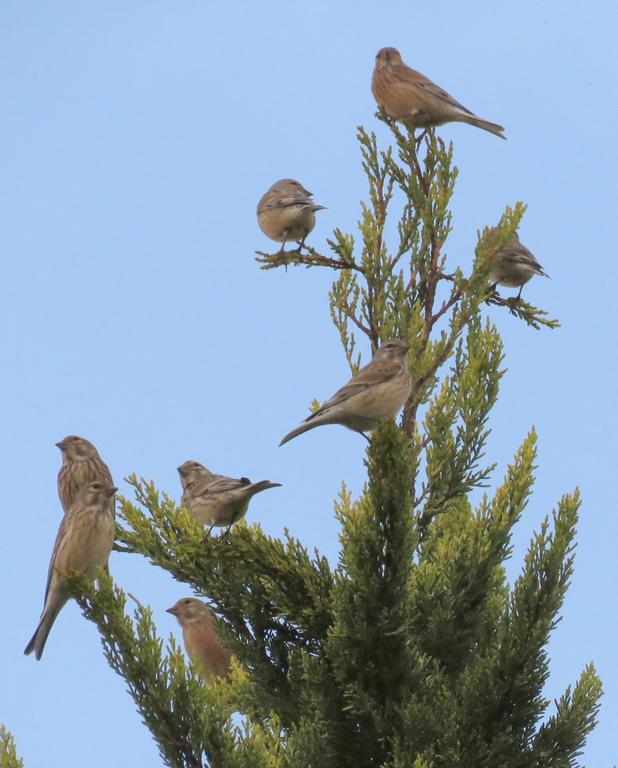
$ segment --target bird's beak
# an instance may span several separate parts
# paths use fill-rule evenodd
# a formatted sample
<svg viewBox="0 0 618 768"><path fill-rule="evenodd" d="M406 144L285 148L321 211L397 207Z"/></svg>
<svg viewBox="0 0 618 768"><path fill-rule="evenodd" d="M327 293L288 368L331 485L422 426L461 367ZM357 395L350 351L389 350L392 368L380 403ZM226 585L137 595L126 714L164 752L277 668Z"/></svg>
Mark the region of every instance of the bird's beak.
<svg viewBox="0 0 618 768"><path fill-rule="evenodd" d="M112 485L113 486L109 486L106 490L106 495L109 497L113 496L118 490L118 488Z"/></svg>
<svg viewBox="0 0 618 768"><path fill-rule="evenodd" d="M166 609L166 613L167 612L177 617L178 615L178 610L176 606L169 607L171 608Z"/></svg>
<svg viewBox="0 0 618 768"><path fill-rule="evenodd" d="M56 448L57 447L61 450L63 450L64 446L65 445L64 440L60 440L59 442L55 443Z"/></svg>

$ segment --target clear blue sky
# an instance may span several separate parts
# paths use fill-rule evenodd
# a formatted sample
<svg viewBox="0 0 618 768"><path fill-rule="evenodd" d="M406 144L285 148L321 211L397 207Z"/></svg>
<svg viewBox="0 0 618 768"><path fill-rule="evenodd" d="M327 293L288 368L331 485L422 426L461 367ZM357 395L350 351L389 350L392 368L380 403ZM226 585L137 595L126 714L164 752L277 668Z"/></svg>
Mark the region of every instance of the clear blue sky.
<svg viewBox="0 0 618 768"><path fill-rule="evenodd" d="M525 294L563 321L560 331L534 332L503 313L490 311L505 339L508 371L492 421L489 457L498 461L497 480L531 424L539 431L539 468L535 496L517 530L509 575L516 575L532 531L564 491L580 485L583 495L575 575L551 649L550 697L558 696L592 658L606 686L600 724L585 749L588 766L610 766L617 758L618 689L615 544L618 528L615 504L616 366L616 4L611 1L388 3L278 2L30 2L4 0L0 7L0 245L4 275L0 308L4 534L0 541L2 606L0 718L14 732L27 768L159 764L156 750L119 678L106 667L95 629L69 604L57 620L41 663L21 655L41 609L48 558L61 514L55 486L60 456L53 443L71 432L93 439L123 490L122 477L134 471L178 494L177 464L192 457L223 473L278 480L284 487L257 497L248 516L276 536L285 527L335 560L339 543L331 505L343 479L358 493L363 484L363 439L338 427L317 430L280 449L277 441L304 415L311 398L329 396L348 375L326 307L330 275L322 271L260 272L252 251L270 247L255 223L255 202L274 179L298 177L329 210L321 212L311 243L321 247L334 226L353 231L365 191L354 127L362 122L387 141L386 128L376 122L369 84L375 51L389 45L478 114L507 126L508 143L465 125L445 126L440 135L453 140L460 177L453 204L455 232L447 245L452 264L470 265L477 227L496 222L505 204L521 199L530 205L519 234L553 278L532 281ZM164 609L188 591L138 558L113 554L110 568L120 584L151 605L163 636L178 628Z"/></svg>

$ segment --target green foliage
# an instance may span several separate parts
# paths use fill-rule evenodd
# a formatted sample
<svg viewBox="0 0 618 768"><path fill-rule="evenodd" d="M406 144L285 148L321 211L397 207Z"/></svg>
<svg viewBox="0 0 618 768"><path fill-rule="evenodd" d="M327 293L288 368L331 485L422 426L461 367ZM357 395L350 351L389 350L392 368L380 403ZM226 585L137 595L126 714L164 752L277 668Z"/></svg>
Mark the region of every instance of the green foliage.
<svg viewBox="0 0 618 768"><path fill-rule="evenodd" d="M23 761L17 757L14 739L11 733L0 723L0 768L23 768Z"/></svg>
<svg viewBox="0 0 618 768"><path fill-rule="evenodd" d="M388 122L394 137L394 148L379 150L376 137L359 128L363 167L369 182L368 201L362 204L357 237L335 230L326 256L312 248L257 255L264 270L290 265L321 266L336 271L328 305L352 371L362 363L358 340L365 336L372 351L386 338L403 337L410 343L409 364L414 386L399 423L387 422L372 434L366 455L367 483L360 497L353 500L344 484L334 511L340 523L340 556L336 568L286 533L284 542L265 535L259 526L240 521L227 535L211 536L154 483L130 477L136 500L120 498L117 549L143 556L209 600L217 616L220 639L237 657L229 677L205 684L171 638L164 649L149 610L141 605L128 617L124 593L102 572L98 587L76 576L71 587L86 616L98 625L108 663L123 679L168 766L264 766L292 768L529 768L573 766L595 721L602 687L591 665L552 707L543 694L548 675L547 643L557 622L572 570L579 495L566 494L532 539L519 578L510 586L503 565L511 555L511 535L529 500L536 470L536 436L533 430L524 439L499 486L489 493L495 465L485 459L490 413L499 393L504 351L497 328L482 314L487 303L505 308L533 328L557 326L544 311L517 299L504 299L489 290L487 275L496 253L517 229L526 208L520 203L506 209L497 227L482 229L469 275L458 267L448 273L446 243L453 224L449 206L457 176L452 149L430 130L420 138Z"/></svg>
<svg viewBox="0 0 618 768"><path fill-rule="evenodd" d="M351 712L361 737L356 739L354 764L362 765L367 754L374 754L379 744L378 763L387 759L389 750L401 727L402 707L419 681L417 653L405 630L410 610L409 582L412 570L412 556L417 539L412 516L411 480L413 475L409 447L403 433L390 422L377 431L369 449L367 463L369 479L367 491L355 505L344 495L338 509L338 517L342 524L341 539L342 548L333 599L334 615L327 650L334 676L343 693L346 711Z"/></svg>
<svg viewBox="0 0 618 768"><path fill-rule="evenodd" d="M79 575L73 576L68 583L85 616L97 625L101 635L104 653L111 668L124 678L145 724L150 730L158 745L162 759L166 765L192 768L206 764L226 766L279 766L278 752L280 729L274 716L267 725L245 723L243 728L233 723L232 716L238 703L248 696L252 685L243 669L237 665L227 682L204 683L195 670L189 668L173 637L169 640L164 654L162 641L157 635L150 609L138 604L133 619L125 614L126 597L123 591L114 586L112 580L102 571L99 575L99 588L95 589L93 582Z"/></svg>
<svg viewBox="0 0 618 768"><path fill-rule="evenodd" d="M488 323L481 330L479 317L476 315L469 320L465 343L461 340L457 347L451 374L445 377L440 388L431 400L423 422L426 466L426 477L417 503L424 502L422 520L425 525L437 514L449 511L452 505L476 487L484 485L495 465L478 468L489 432L487 425L489 413L497 398L499 382L503 374L500 367L503 357L502 343L496 329Z"/></svg>

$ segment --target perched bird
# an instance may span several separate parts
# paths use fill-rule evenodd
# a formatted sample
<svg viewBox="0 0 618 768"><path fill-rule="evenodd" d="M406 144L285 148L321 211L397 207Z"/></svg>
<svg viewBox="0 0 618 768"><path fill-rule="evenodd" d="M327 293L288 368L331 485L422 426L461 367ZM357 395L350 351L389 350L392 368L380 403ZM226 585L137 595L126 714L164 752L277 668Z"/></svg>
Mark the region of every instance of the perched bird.
<svg viewBox="0 0 618 768"><path fill-rule="evenodd" d="M260 200L257 207L258 224L263 232L274 241L282 243L281 252L288 241L298 241L298 252L303 247L306 236L313 230L316 221L314 212L326 208L311 201L312 194L298 181L291 179L281 179L273 184Z"/></svg>
<svg viewBox="0 0 618 768"><path fill-rule="evenodd" d="M229 670L231 655L218 638L214 628L214 619L208 606L201 600L194 598L184 598L177 601L174 606L166 610L176 617L183 631L183 638L186 652L189 657L198 667L202 675L206 679L226 674Z"/></svg>
<svg viewBox="0 0 618 768"><path fill-rule="evenodd" d="M250 500L254 495L267 489L282 486L266 480L254 483L244 476L238 479L212 473L196 461L188 461L181 465L178 469L184 493L181 500L191 516L203 525L209 525L208 534L214 526L221 527L227 526L226 534L233 524L245 516Z"/></svg>
<svg viewBox="0 0 618 768"><path fill-rule="evenodd" d="M370 363L364 367L316 411L309 416L296 428L289 433L281 440L280 445L309 430L325 424L340 424L352 430L363 433L376 428L383 420L393 417L405 403L411 391L412 383L407 361L408 343L401 340L391 340L384 343L376 352Z"/></svg>
<svg viewBox="0 0 618 768"><path fill-rule="evenodd" d="M498 284L510 287L520 287L516 298L520 299L523 287L534 275L549 277L534 256L520 241L516 233L507 242L497 253L489 273L489 279L494 289Z"/></svg>
<svg viewBox="0 0 618 768"><path fill-rule="evenodd" d="M505 139L503 126L479 118L424 75L410 68L404 63L398 50L391 47L378 50L372 77L371 89L376 101L393 119L403 121L413 127L428 128L455 121L467 123L483 129Z"/></svg>
<svg viewBox="0 0 618 768"><path fill-rule="evenodd" d="M57 481L60 500L65 513L72 505L79 491L86 485L94 481L99 481L108 485L113 485L113 480L109 469L92 443L85 438L69 435L55 444L61 450L63 463L59 471ZM114 506L113 497L110 501L113 510Z"/></svg>
<svg viewBox="0 0 618 768"><path fill-rule="evenodd" d="M37 629L23 652L27 655L34 651L37 660L41 658L48 635L58 614L69 598L65 589L64 578L67 571L74 570L90 575L98 567L106 568L114 540L115 531L114 518L110 512L109 501L118 489L113 485L99 481L95 481L85 486L78 494L73 504L67 511L61 522L56 538L49 567L43 610Z"/></svg>

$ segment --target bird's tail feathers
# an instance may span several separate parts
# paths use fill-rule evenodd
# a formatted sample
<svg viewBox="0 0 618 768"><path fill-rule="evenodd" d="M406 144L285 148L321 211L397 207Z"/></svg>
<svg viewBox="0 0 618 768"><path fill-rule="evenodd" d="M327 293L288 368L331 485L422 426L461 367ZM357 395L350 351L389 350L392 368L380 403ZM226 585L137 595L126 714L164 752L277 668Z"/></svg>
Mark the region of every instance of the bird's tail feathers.
<svg viewBox="0 0 618 768"><path fill-rule="evenodd" d="M283 438L279 444L281 446L303 433L312 429L318 426L322 423L321 422L311 421L305 421L297 427L291 431Z"/></svg>
<svg viewBox="0 0 618 768"><path fill-rule="evenodd" d="M461 120L475 126L487 131L505 140L506 140L506 136L504 134L505 129L501 125L484 120L475 116L476 115L461 114Z"/></svg>
<svg viewBox="0 0 618 768"><path fill-rule="evenodd" d="M252 484L251 489L252 496L253 495L268 489L277 487L281 487L282 484L276 482L272 482L267 480L263 480Z"/></svg>
<svg viewBox="0 0 618 768"><path fill-rule="evenodd" d="M29 655L34 651L36 659L40 661L50 631L61 609L67 600L62 601L55 601L54 607L45 608L38 625L32 637L24 651L24 655Z"/></svg>

